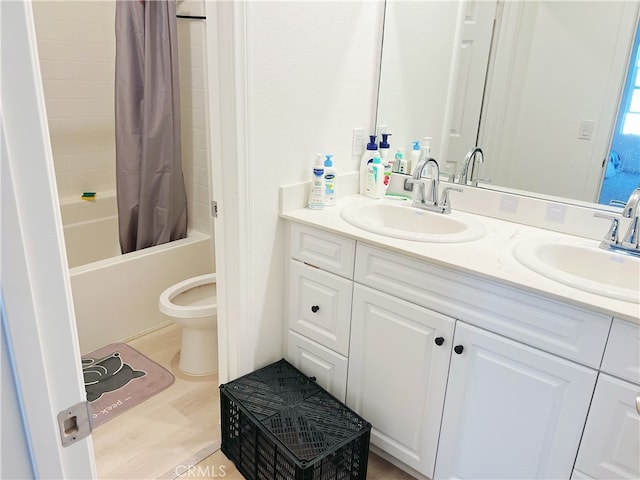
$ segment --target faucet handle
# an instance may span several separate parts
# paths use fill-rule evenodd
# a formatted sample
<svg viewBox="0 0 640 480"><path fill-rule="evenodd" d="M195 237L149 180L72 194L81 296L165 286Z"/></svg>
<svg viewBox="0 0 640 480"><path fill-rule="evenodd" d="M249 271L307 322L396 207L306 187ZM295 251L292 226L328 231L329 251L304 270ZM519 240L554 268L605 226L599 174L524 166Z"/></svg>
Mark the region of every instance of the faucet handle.
<svg viewBox="0 0 640 480"><path fill-rule="evenodd" d="M479 184L480 183L492 183L492 180L489 178L481 178L473 180L472 184L477 187Z"/></svg>
<svg viewBox="0 0 640 480"><path fill-rule="evenodd" d="M618 240L619 219L617 216L600 213L596 212L593 216L599 218L607 219L611 221L610 229L605 236L605 240L612 243L617 244Z"/></svg>
<svg viewBox="0 0 640 480"><path fill-rule="evenodd" d="M633 218L638 216L638 212L640 201L640 187L632 191L623 209L622 217L627 218Z"/></svg>
<svg viewBox="0 0 640 480"><path fill-rule="evenodd" d="M450 191L454 191L458 192L463 193L463 189L459 187L447 187L443 189L439 206L443 207L445 213L449 213L451 208L450 205L450 200L449 195Z"/></svg>

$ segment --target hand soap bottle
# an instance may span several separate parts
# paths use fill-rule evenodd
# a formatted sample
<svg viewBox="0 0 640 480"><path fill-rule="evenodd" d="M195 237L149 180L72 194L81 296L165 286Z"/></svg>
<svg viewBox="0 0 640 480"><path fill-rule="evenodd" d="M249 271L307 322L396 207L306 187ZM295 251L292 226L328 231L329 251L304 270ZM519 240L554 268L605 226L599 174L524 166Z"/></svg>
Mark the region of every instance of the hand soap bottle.
<svg viewBox="0 0 640 480"><path fill-rule="evenodd" d="M405 174L407 173L407 162L404 158L403 150L400 147L395 154L395 160L393 164L393 168L392 171L396 173L400 173Z"/></svg>
<svg viewBox="0 0 640 480"><path fill-rule="evenodd" d="M392 134L386 133L382 133L382 140L379 145L379 150L380 158L382 165L384 169L384 190L388 187L389 182L393 164L393 159L389 157L390 149L390 145L388 142L388 137Z"/></svg>
<svg viewBox="0 0 640 480"><path fill-rule="evenodd" d="M378 199L384 195L384 168L380 160L380 157L376 155L368 166L365 191L365 195L371 198Z"/></svg>
<svg viewBox="0 0 640 480"><path fill-rule="evenodd" d="M309 209L323 209L325 204L325 192L323 155L318 153L313 170L313 176L310 195L308 205Z"/></svg>
<svg viewBox="0 0 640 480"><path fill-rule="evenodd" d="M406 165L407 171L406 173L412 173L413 169L417 165L420 158L420 141L414 141L409 160L408 160Z"/></svg>
<svg viewBox="0 0 640 480"><path fill-rule="evenodd" d="M378 147L376 143L376 135L370 135L370 141L367 145L367 149L364 153L362 159L360 169L360 194L365 195L368 166L373 160L374 156L378 156Z"/></svg>
<svg viewBox="0 0 640 480"><path fill-rule="evenodd" d="M335 178L337 173L335 168L333 167L332 156L331 154L327 154L324 163L324 171L325 193L325 206L332 206L336 204Z"/></svg>
<svg viewBox="0 0 640 480"><path fill-rule="evenodd" d="M431 137L424 137L422 142L420 146L420 160L430 158L431 156L431 147L430 145Z"/></svg>

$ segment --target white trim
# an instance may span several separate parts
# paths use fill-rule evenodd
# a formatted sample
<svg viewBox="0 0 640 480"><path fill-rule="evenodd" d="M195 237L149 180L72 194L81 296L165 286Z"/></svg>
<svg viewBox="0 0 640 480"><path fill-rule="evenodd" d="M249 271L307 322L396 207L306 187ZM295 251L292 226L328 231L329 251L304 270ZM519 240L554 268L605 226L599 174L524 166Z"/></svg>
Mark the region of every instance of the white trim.
<svg viewBox="0 0 640 480"><path fill-rule="evenodd" d="M215 232L216 271L218 275L218 308L219 380L224 383L253 368L254 345L246 343L252 336L247 334L250 330L250 270L251 228L249 174L249 127L247 106L246 33L246 2L207 2L207 15L212 21L207 22L207 56L209 71L208 87L211 101L210 116L212 152L212 183L219 208L219 216L214 220Z"/></svg>

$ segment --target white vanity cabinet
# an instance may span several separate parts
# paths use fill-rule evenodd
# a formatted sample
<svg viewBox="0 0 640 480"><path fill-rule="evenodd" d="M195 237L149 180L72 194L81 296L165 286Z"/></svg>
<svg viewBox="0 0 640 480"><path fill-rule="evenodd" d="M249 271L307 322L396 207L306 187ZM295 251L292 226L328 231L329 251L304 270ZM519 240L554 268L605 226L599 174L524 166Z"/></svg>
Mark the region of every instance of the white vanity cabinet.
<svg viewBox="0 0 640 480"><path fill-rule="evenodd" d="M433 472L455 322L453 318L440 314L361 285L355 283L354 287L347 397L347 404L372 423L371 443L419 472L431 477Z"/></svg>
<svg viewBox="0 0 640 480"><path fill-rule="evenodd" d="M459 321L456 330L440 439L438 448L435 478L531 479L538 478L570 478L596 379L597 371Z"/></svg>
<svg viewBox="0 0 640 480"><path fill-rule="evenodd" d="M287 346L286 359L307 375L315 377L319 385L341 400L345 401L352 297L352 281L355 250L355 241L312 228L293 223L289 225L288 303L286 340Z"/></svg>
<svg viewBox="0 0 640 480"><path fill-rule="evenodd" d="M573 474L572 479L640 479L640 326L616 319L613 324L600 373Z"/></svg>
<svg viewBox="0 0 640 480"><path fill-rule="evenodd" d="M408 471L429 478L572 478L608 478L613 474L594 474L586 462L574 464L581 448L585 458L594 456L587 448L589 426L580 447L588 412L593 433L602 427L595 410L612 410L611 406L590 405L596 387L610 401L613 392L605 390L605 373L598 374L599 366L616 381L629 382L640 370L628 365L630 355L624 346L619 356L604 350L610 332L609 344L630 341L628 332L613 330L611 317L492 280L479 274L456 270L388 248L382 248L292 222L290 226L287 339L289 360L372 423L371 443ZM636 451L628 454L631 462L637 459L637 426L627 432L613 427L621 435L636 435L636 444L626 437L622 443L631 445Z"/></svg>

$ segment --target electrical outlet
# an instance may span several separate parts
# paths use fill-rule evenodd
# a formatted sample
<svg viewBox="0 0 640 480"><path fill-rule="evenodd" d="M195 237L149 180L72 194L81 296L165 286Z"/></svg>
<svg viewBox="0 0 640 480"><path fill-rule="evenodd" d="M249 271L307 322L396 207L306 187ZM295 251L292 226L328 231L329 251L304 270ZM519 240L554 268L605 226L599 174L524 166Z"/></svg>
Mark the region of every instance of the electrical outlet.
<svg viewBox="0 0 640 480"><path fill-rule="evenodd" d="M364 127L357 127L353 129L352 146L352 156L359 156L363 154L364 148Z"/></svg>

